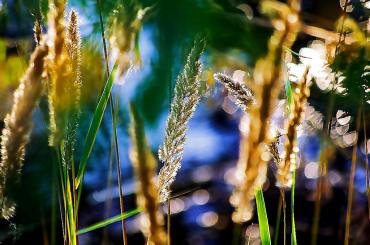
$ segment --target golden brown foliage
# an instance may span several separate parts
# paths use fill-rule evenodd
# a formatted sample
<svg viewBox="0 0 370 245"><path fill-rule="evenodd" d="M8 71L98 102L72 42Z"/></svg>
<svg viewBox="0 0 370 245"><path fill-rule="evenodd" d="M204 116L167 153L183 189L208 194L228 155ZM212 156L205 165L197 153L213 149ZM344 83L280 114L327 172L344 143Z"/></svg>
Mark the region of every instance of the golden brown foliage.
<svg viewBox="0 0 370 245"><path fill-rule="evenodd" d="M159 198L155 183L154 182L155 173L157 164L155 159L147 144L145 136L144 127L143 123L133 104L131 104L131 121L130 134L132 142L132 148L130 153L130 157L138 180L137 182L139 186L137 190L137 204L142 212L142 228L144 233L148 239L148 245L164 245L166 240L165 237L165 233L163 227L163 218L159 211Z"/></svg>
<svg viewBox="0 0 370 245"><path fill-rule="evenodd" d="M299 1L291 1L290 6L276 1L261 1L261 10L273 17L272 22L275 28L274 32L268 43L268 51L267 56L257 61L254 71L254 85L252 89L255 95L256 104L250 107L250 114L249 137L243 136L241 146L247 154L242 154L239 161L245 161L245 177L242 185L237 186L232 198L234 205L236 209L233 215L234 222L243 222L249 220L252 215L252 201L255 193L255 189L263 185L266 178L267 164L269 160L269 154L266 154L265 148L272 140L269 134L269 123L275 102L282 85L282 71L281 66L284 47L290 48L294 41L299 30L300 26L298 12Z"/></svg>
<svg viewBox="0 0 370 245"><path fill-rule="evenodd" d="M49 139L49 143L52 147L58 145L65 135L68 129L71 116L77 113L80 96L80 89L81 85L80 76L80 41L77 16L74 11L71 12L67 29L64 22L65 8L64 1L56 1L50 4L48 39L49 51L47 67L48 91L50 122L50 129L51 133Z"/></svg>
<svg viewBox="0 0 370 245"><path fill-rule="evenodd" d="M285 142L285 155L283 161L278 165L277 178L277 185L284 188L287 188L291 186L291 171L294 166L295 168L296 154L298 151L296 139L297 133L297 128L301 121L304 111L305 105L309 95L309 88L307 87L308 79L308 69L307 67L293 94L293 102L291 106L291 110L289 118L286 125L286 133L287 131Z"/></svg>
<svg viewBox="0 0 370 245"><path fill-rule="evenodd" d="M37 46L31 57L29 66L21 80L20 84L15 92L13 105L10 113L6 115L4 122L5 126L2 132L1 141L1 152L0 175L0 194L1 216L6 219L10 219L14 212L14 206L11 201L6 197L7 187L11 181L17 181L22 168L24 155L25 155L25 147L29 140L31 129L32 131L32 113L37 104L38 100L41 95L43 86L42 87L41 76L44 65L44 58L47 54L47 46L43 44Z"/></svg>

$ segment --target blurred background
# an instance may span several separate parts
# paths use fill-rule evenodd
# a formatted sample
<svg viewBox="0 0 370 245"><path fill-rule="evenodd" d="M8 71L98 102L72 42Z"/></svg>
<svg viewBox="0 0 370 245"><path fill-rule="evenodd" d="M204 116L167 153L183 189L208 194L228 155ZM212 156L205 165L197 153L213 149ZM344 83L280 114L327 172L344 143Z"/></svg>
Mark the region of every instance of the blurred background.
<svg viewBox="0 0 370 245"><path fill-rule="evenodd" d="M257 216L242 226L234 224L231 219L232 207L229 202L235 179L235 168L239 153L240 118L244 114L236 106L223 86L212 79L215 72L224 72L235 77L243 71L244 77L250 77L255 61L266 53L268 40L273 30L267 18L261 15L258 8L259 1L225 0L161 0L157 1L139 0L143 7L153 6L141 26L138 42L141 64L130 69L128 73L116 80L113 93L119 104L118 117L118 129L119 151L122 167L123 192L125 196L125 210L135 209L135 179L128 155L130 144L128 133L128 102L134 100L145 120L147 138L155 154L163 139L170 98L169 88L173 88L176 77L183 66L196 34L207 32L207 49L202 57L203 71L201 79L206 93L190 122L182 167L173 186L173 198L171 202L171 235L173 244L245 244L250 239L251 244L260 244ZM306 118L298 133L299 148L295 203L295 214L298 244L310 244L311 232L319 171L320 149L327 141L332 143L326 156L328 167L323 183L318 244L343 244L346 203L353 144L358 140L357 165L355 176L355 192L352 211L351 234L353 244L370 244L370 230L366 184L364 130L370 131L370 127L362 124L360 130L356 132L354 123L359 103L357 88L363 86L369 90L368 74L360 81L358 77L369 64L366 55L350 57L344 53L336 58L331 71L340 71L345 78L343 84L348 94L333 93L325 82L312 84L309 104L306 108ZM0 244L49 244L52 236L56 237L56 244L62 244L59 200L56 187L57 169L52 163L52 152L48 145L47 98L43 97L34 115L34 128L30 143L27 147L25 163L17 194L17 216L10 222L0 220ZM0 0L0 112L1 124L12 103L12 95L25 69L34 44L32 27L36 18L45 24L48 8L48 0ZM119 214L119 196L114 156L112 152L111 115L107 109L88 163L80 209L79 227L83 228L112 216ZM76 161L79 159L87 130L104 83L103 50L97 5L95 0L69 0L67 12L74 8L79 16L82 45L82 113L76 148ZM336 36L335 25L340 16L344 14L342 0L302 0L302 20L306 25L318 27ZM276 226L280 194L275 182L276 165L271 162L268 173L269 177L264 187L264 193L271 234ZM80 244L122 244L121 223L117 222L106 227L79 236ZM326 44L327 36L305 31L300 33L292 50L297 53L310 55L321 50ZM349 1L351 9L347 14L354 18L361 28L367 32L369 25L369 1ZM126 221L129 244L144 244L145 240L140 230L140 214L130 218ZM278 129L283 128L285 95L283 90L273 120L273 125ZM102 4L105 25L120 1L106 0ZM323 138L322 129L327 121L329 102L334 101L332 107L331 137ZM370 121L369 99L364 106L365 121ZM287 212L287 233L290 234L290 212ZM283 236L281 228L278 244L283 244ZM291 57L291 62L299 62L299 58ZM287 198L287 211L290 207L290 198ZM163 212L165 216L167 208L163 204ZM348 59L355 65L349 66Z"/></svg>

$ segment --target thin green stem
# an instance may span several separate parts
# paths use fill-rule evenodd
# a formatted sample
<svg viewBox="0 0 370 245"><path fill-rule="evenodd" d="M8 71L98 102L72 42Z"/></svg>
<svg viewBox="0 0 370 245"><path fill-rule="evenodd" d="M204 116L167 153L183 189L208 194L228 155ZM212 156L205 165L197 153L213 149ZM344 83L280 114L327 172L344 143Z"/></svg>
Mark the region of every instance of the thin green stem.
<svg viewBox="0 0 370 245"><path fill-rule="evenodd" d="M292 231L291 236L291 243L292 245L296 245L297 243L296 233L295 220L295 212L294 214L295 206L295 187L296 169L296 161L293 161L292 181L291 194L291 227Z"/></svg>
<svg viewBox="0 0 370 245"><path fill-rule="evenodd" d="M115 116L115 109L113 103L112 95L110 93L109 97L109 101L112 117L114 141L115 153L115 155L117 163L117 172L119 191L120 207L121 215L125 214L124 213L124 197L122 189L121 170L120 159L119 154L117 134L116 128L117 124ZM106 77L108 80L109 74L110 76L109 72L108 55L106 42L105 35L105 31L103 21L101 4L100 0L97 0L97 2L99 14L100 25L104 51L104 55L106 68ZM127 245L127 235L125 221L126 220L122 219L122 236L124 245Z"/></svg>

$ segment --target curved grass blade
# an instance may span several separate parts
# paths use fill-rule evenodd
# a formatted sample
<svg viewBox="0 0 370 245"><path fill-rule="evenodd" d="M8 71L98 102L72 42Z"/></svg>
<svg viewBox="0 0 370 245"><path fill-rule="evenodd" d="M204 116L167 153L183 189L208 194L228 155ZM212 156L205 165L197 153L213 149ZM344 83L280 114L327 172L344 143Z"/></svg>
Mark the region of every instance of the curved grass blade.
<svg viewBox="0 0 370 245"><path fill-rule="evenodd" d="M96 137L99 128L101 124L102 120L113 85L113 82L118 65L117 62L114 66L106 83L102 94L98 104L96 108L86 137L85 144L83 149L79 167L79 171L76 178L76 190L81 183L86 169L87 161L92 150Z"/></svg>
<svg viewBox="0 0 370 245"><path fill-rule="evenodd" d="M256 200L257 210L259 225L261 239L262 245L271 245L271 241L270 236L269 227L267 214L262 190L260 187L256 192Z"/></svg>
<svg viewBox="0 0 370 245"><path fill-rule="evenodd" d="M133 209L135 210L128 211L121 215L121 214L115 216L99 222L85 228L81 229L77 232L77 235L80 235L97 229L105 227L113 223L121 221L122 219L126 219L140 213L140 210L138 209Z"/></svg>

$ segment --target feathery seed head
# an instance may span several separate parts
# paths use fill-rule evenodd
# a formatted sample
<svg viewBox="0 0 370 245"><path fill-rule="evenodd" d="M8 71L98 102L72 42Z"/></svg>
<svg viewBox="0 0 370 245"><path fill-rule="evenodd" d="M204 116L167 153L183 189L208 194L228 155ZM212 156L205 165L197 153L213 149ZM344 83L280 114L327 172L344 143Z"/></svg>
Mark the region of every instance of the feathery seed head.
<svg viewBox="0 0 370 245"><path fill-rule="evenodd" d="M131 65L140 63L140 58L138 52L133 52L135 39L138 38L138 32L140 31L142 19L141 13L143 13L140 5L137 0L128 0L120 4L114 12L109 22L109 34L108 32L110 46L117 57L119 66L119 75L122 75L127 72ZM131 62L133 59L133 63Z"/></svg>
<svg viewBox="0 0 370 245"><path fill-rule="evenodd" d="M201 67L200 58L205 46L204 38L196 41L188 57L184 68L177 78L175 89L174 97L172 102L169 116L167 120L164 143L160 147L158 152L159 158L164 164L159 173L159 181L158 185L160 196L160 201L162 202L168 199L170 194L170 187L174 180L180 167L183 154L187 128L188 123L194 112L196 107L200 100L201 96L199 92L200 90L199 76L201 72Z"/></svg>
<svg viewBox="0 0 370 245"><path fill-rule="evenodd" d="M79 113L79 106L81 82L80 73L81 56L80 45L80 38L78 26L78 18L76 13L72 10L69 17L68 27L66 27L64 22L65 8L64 3L59 3L51 6L50 23L48 35L50 50L48 62L48 71L47 75L48 79L50 126L51 133L49 139L49 145L54 146L59 144L63 138L68 137L74 139L75 131L77 127L77 121Z"/></svg>
<svg viewBox="0 0 370 245"><path fill-rule="evenodd" d="M232 97L236 100L236 104L245 112L247 111L250 106L250 105L255 103L254 96L252 90L247 87L247 85L234 80L234 79L229 76L225 74L220 73L216 73L214 76L215 79L223 83Z"/></svg>
<svg viewBox="0 0 370 245"><path fill-rule="evenodd" d="M10 219L15 210L15 206L11 199L7 197L11 192L11 185L17 182L22 168L25 152L25 145L29 142L29 138L32 128L32 113L37 104L39 98L42 92L42 87L41 76L44 65L44 58L47 54L48 49L46 45L42 43L38 46L37 46L31 57L30 63L24 75L21 80L19 85L14 94L14 102L10 113L6 115L4 122L5 125L1 137L1 151L0 174L0 216L6 219Z"/></svg>

